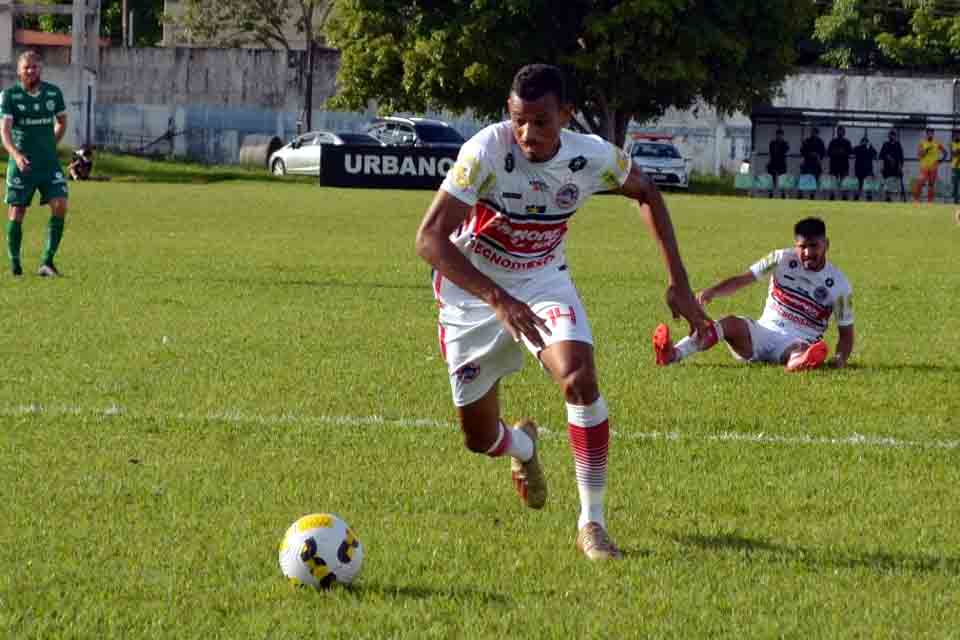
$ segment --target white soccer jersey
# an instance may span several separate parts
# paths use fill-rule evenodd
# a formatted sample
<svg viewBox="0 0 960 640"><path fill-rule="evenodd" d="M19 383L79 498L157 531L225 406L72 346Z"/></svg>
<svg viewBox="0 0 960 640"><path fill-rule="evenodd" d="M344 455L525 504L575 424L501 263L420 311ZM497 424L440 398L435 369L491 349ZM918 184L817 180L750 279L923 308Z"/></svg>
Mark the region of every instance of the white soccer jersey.
<svg viewBox="0 0 960 640"><path fill-rule="evenodd" d="M851 326L854 322L851 286L845 276L828 261L820 271L805 270L794 248L775 250L749 268L756 279L770 273L769 291L764 310L758 324L774 330L782 331L801 337L810 342L819 340L827 329L830 317L835 311L838 326Z"/></svg>
<svg viewBox="0 0 960 640"><path fill-rule="evenodd" d="M589 195L604 190L615 190L622 186L630 172L630 159L622 150L597 136L578 134L565 130L561 132L561 146L556 156L543 163L530 162L523 156L515 142L510 121L485 127L462 146L456 163L440 187L460 200L474 207L467 219L450 237L453 242L479 270L504 287L530 278L546 269L564 266L564 241L570 219Z"/></svg>

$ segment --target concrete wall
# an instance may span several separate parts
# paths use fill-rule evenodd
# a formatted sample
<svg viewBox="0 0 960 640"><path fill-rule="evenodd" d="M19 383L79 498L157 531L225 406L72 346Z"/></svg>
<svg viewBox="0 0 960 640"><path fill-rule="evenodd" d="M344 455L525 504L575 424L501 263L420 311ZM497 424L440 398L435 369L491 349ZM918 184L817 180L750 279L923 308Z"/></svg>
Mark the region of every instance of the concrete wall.
<svg viewBox="0 0 960 640"><path fill-rule="evenodd" d="M188 156L208 162L236 162L245 135L276 135L286 140L294 135L302 111L304 79L298 72L300 52L247 49L161 48L155 49L111 49L103 52L97 94L95 143L113 148ZM946 77L887 76L807 70L787 79L774 106L947 113L954 112L954 78ZM744 113L721 116L707 106L685 111L672 110L653 123L633 123L630 132L671 133L684 156L690 158L693 170L703 173L734 172L751 151L751 122ZM376 114L373 109L360 113L325 111L323 102L334 94L339 55L335 50L322 50L315 70L313 127L357 131ZM485 124L471 118L440 114L468 137Z"/></svg>

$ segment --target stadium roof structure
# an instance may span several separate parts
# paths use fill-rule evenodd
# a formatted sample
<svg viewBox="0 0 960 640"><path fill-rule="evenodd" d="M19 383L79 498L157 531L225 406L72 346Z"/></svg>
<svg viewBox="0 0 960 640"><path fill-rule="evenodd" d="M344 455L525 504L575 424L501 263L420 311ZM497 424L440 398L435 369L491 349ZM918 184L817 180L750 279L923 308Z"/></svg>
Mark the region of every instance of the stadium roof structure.
<svg viewBox="0 0 960 640"><path fill-rule="evenodd" d="M805 127L812 126L831 128L835 126L923 130L929 128L940 130L951 130L960 128L960 113L937 114L933 113L875 111L781 107L764 106L755 108L750 115L753 129L760 125L795 126Z"/></svg>

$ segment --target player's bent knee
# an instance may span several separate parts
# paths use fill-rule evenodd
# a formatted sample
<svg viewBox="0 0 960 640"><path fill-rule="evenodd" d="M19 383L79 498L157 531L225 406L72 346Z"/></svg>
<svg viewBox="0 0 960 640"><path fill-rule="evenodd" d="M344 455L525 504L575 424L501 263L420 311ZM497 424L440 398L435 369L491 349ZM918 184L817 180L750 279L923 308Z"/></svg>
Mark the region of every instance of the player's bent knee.
<svg viewBox="0 0 960 640"><path fill-rule="evenodd" d="M567 402L576 405L588 405L593 403L599 395L598 385L595 370L591 367L583 365L562 374L559 378L559 382Z"/></svg>

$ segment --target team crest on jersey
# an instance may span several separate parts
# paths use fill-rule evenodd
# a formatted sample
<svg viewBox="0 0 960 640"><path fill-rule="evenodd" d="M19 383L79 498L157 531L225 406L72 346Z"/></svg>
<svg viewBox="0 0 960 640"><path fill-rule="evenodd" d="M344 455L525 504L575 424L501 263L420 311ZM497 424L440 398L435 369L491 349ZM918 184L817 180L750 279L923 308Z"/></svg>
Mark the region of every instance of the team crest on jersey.
<svg viewBox="0 0 960 640"><path fill-rule="evenodd" d="M798 261L794 259L791 259L789 263L789 268L794 269L798 268Z"/></svg>
<svg viewBox="0 0 960 640"><path fill-rule="evenodd" d="M40 105L36 103L34 105L34 111L37 111L37 113L40 109Z"/></svg>
<svg viewBox="0 0 960 640"><path fill-rule="evenodd" d="M55 104L53 100L49 100L46 102L46 106L49 111L53 111L55 107Z"/></svg>
<svg viewBox="0 0 960 640"><path fill-rule="evenodd" d="M454 374L458 381L462 384L468 384L474 381L477 377L480 371L480 367L471 362L470 362L458 368Z"/></svg>
<svg viewBox="0 0 960 640"><path fill-rule="evenodd" d="M26 110L26 106L23 104L18 102L17 107L20 111L24 111Z"/></svg>
<svg viewBox="0 0 960 640"><path fill-rule="evenodd" d="M814 298L819 302L824 302L827 298L829 294L827 288L823 287L817 287L814 291Z"/></svg>
<svg viewBox="0 0 960 640"><path fill-rule="evenodd" d="M581 155L582 156L577 156L572 159L571 160L568 166L570 171L575 173L583 169L587 165L587 161L585 157Z"/></svg>
<svg viewBox="0 0 960 640"><path fill-rule="evenodd" d="M833 279L831 278L827 278L825 282L826 286L829 287L833 287L835 283Z"/></svg>
<svg viewBox="0 0 960 640"><path fill-rule="evenodd" d="M515 159L513 153L509 152L505 157L504 168L507 173L511 173L515 167Z"/></svg>
<svg viewBox="0 0 960 640"><path fill-rule="evenodd" d="M527 205L525 209L526 213L530 215L539 214L543 214L546 210L546 206L531 205Z"/></svg>
<svg viewBox="0 0 960 640"><path fill-rule="evenodd" d="M546 182L538 179L533 179L528 182L532 191L537 192L549 192L549 187Z"/></svg>
<svg viewBox="0 0 960 640"><path fill-rule="evenodd" d="M562 209L567 209L576 205L579 199L579 189L576 184L571 183L567 183L558 190L555 199L556 205Z"/></svg>

